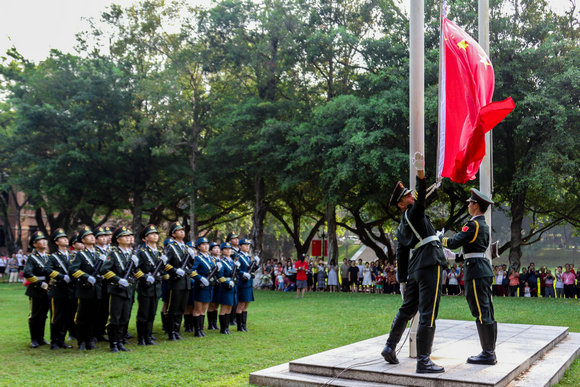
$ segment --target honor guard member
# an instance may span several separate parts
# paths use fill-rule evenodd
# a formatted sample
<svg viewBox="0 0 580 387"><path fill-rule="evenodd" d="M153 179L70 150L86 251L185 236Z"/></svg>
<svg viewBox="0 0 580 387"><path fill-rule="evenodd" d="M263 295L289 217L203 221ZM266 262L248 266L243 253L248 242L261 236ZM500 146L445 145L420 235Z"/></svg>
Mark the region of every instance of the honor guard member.
<svg viewBox="0 0 580 387"><path fill-rule="evenodd" d="M144 243L142 247L138 252L139 263L138 267L145 275L138 280L137 287L137 298L138 302L137 321L138 345L155 345L152 336L153 325L157 309L158 301L161 296L161 270L164 262L160 259L161 253L158 249L159 234L154 224L149 224L141 231L140 238Z"/></svg>
<svg viewBox="0 0 580 387"><path fill-rule="evenodd" d="M95 348L94 331L95 325L98 318L98 310L99 304L102 294L102 278L100 274L100 269L106 259L106 255L99 255L94 247L95 239L91 229L85 225L79 232L77 238L84 245L84 249L76 253L69 267L69 273L76 281L76 289L75 294L78 302L77 311L75 318L79 350L90 350Z"/></svg>
<svg viewBox="0 0 580 387"><path fill-rule="evenodd" d="M193 312L194 314L195 294L195 280L190 277L191 289L188 295L187 303L183 318L184 320L184 331L188 333L194 332L194 319ZM187 241L186 245L188 249L192 249L193 253L193 257L191 257L191 265L193 262L193 260L196 254L195 249L195 245L193 241Z"/></svg>
<svg viewBox="0 0 580 387"><path fill-rule="evenodd" d="M167 256L167 261L164 268L165 272L169 274L168 285L169 295L167 307L166 322L168 330L168 338L170 341L182 339L180 332L181 318L182 320L191 286L190 278L185 274L188 269L188 251L184 242L185 234L184 228L180 222L172 222L169 227L169 233L172 238L168 245L166 256Z"/></svg>
<svg viewBox="0 0 580 387"><path fill-rule="evenodd" d="M67 318L70 314L71 304L71 294L75 290L71 288L71 279L68 273L68 268L70 264L70 255L68 249L69 241L64 229L58 228L52 233L51 238L57 247L57 251L48 257L47 267L50 271L50 278L51 278L48 295L49 294L51 306L51 318L50 322L51 336L51 350L72 347L65 343L66 326Z"/></svg>
<svg viewBox="0 0 580 387"><path fill-rule="evenodd" d="M34 248L26 261L23 271L24 278L28 283L25 294L29 297L30 303L29 328L31 340L31 347L36 348L41 345L48 344L44 339L45 324L49 308L48 285L50 270L47 266L47 260L48 242L44 233L40 231L36 231L31 236L29 245Z"/></svg>
<svg viewBox="0 0 580 387"><path fill-rule="evenodd" d="M396 254L398 267L398 279L401 284L404 297L403 303L393 321L386 345L381 354L388 363L395 364L400 363L396 357L396 347L406 327L407 323L418 311L420 316L416 339L417 351L417 373L437 373L444 372L444 368L433 363L430 359L430 355L435 332L435 322L438 312L442 286L442 274L443 266L447 264L439 239L431 222L425 214L426 182L424 170L424 158L422 154L416 153L413 161L417 174L416 185L417 189L415 198L410 190L404 187L402 183L398 182L391 197L390 204L398 207L403 215L396 234L398 242Z"/></svg>
<svg viewBox="0 0 580 387"><path fill-rule="evenodd" d="M194 259L192 267L191 276L195 281L195 287L194 291L195 297L193 316L194 328L195 330L194 337L206 337L203 330L205 315L209 304L212 300L213 287L210 282L219 269L216 265L215 259L208 254L209 248L209 241L205 236L197 239L196 244L196 248L198 252Z"/></svg>
<svg viewBox="0 0 580 387"><path fill-rule="evenodd" d="M219 283L216 287L219 286L218 297L218 303L221 305L219 315L220 333L225 334L230 334L229 329L229 323L232 307L236 302L236 298L237 298L235 282L237 281L236 272L240 265L240 261L234 261L231 257L233 248L229 242L223 242L220 247L222 256L221 259L222 266L217 275Z"/></svg>
<svg viewBox="0 0 580 387"><path fill-rule="evenodd" d="M240 242L240 252L238 255L238 259L240 264L238 276L236 322L238 331L247 332L247 310L250 302L254 301L253 288L253 282L254 272L258 269L260 260L256 256L253 260L249 253L251 245L251 241L247 239L242 239Z"/></svg>
<svg viewBox="0 0 580 387"><path fill-rule="evenodd" d="M132 233L129 228L123 226L117 228L113 234L113 240L118 245L111 247L101 271L107 283L110 298L109 303L110 310L107 330L111 352L129 351L123 344L123 340L125 336L131 313L134 281L144 276L143 272L137 268L139 263L137 256L134 255L131 247Z"/></svg>
<svg viewBox="0 0 580 387"><path fill-rule="evenodd" d="M213 283L209 286L212 286L212 300L209 305L207 313L208 319L208 330L215 330L219 329L217 325L218 314L219 304L219 292L221 287L219 283L215 281L209 281ZM221 262L220 255L221 250L219 244L215 242L211 242L209 247L209 251L210 255L215 262Z"/></svg>
<svg viewBox="0 0 580 387"><path fill-rule="evenodd" d="M77 340L76 326L75 321L75 317L78 306L78 300L76 296L76 280L72 276L70 272L70 265L78 252L84 250L84 245L78 239L78 232L73 232L69 241L70 247L70 252L68 265L69 271L69 276L71 276L71 282L70 286L71 290L70 299L70 308L69 308L66 320L67 330L69 333L69 340Z"/></svg>
<svg viewBox="0 0 580 387"><path fill-rule="evenodd" d="M166 319L167 311L167 307L169 299L169 295L168 282L170 278L169 274L166 273L163 268L161 279L162 279L161 286L161 295L162 305L160 313L162 324L162 329L167 335L173 329L168 329L167 324L167 317ZM171 241L171 238L166 238L163 243L163 250L165 254Z"/></svg>
<svg viewBox="0 0 580 387"><path fill-rule="evenodd" d="M109 249L112 241L112 237L113 231L110 226L105 226L105 234L107 237L106 246L107 252Z"/></svg>
<svg viewBox="0 0 580 387"><path fill-rule="evenodd" d="M492 286L494 275L491 264L485 253L488 248L490 240L490 231L485 219L485 213L487 209L493 202L485 195L476 189L471 189L471 195L468 206L469 213L472 217L463 227L461 231L450 238L440 236L443 246L451 249L462 248L462 253L456 257L456 262L464 262L465 295L472 314L476 319L476 324L482 350L479 355L469 357L466 363L493 365L497 363L495 352L495 347L497 335L497 323L494 318L494 311L492 299Z"/></svg>
<svg viewBox="0 0 580 387"><path fill-rule="evenodd" d="M238 254L240 253L239 244L239 235L234 232L230 232L226 238L226 242L230 243L232 247L232 253L231 257L234 261L238 261ZM236 303L232 307L230 318L230 325L237 325L236 317L237 305L237 296L236 299Z"/></svg>
<svg viewBox="0 0 580 387"><path fill-rule="evenodd" d="M109 298L107 286L102 286L101 291L101 297L97 314L97 321L95 324L95 336L98 342L103 342L108 340L104 336L106 331L106 327L108 319L109 307ZM110 237L105 227L101 226L93 230L95 238L95 249L100 256L102 255L106 256L108 253L110 242Z"/></svg>

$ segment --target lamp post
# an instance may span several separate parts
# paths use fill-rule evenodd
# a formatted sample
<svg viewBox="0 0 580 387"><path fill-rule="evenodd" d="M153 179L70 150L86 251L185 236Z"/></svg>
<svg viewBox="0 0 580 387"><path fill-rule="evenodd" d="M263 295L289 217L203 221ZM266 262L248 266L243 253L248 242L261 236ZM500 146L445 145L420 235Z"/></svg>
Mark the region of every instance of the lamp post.
<svg viewBox="0 0 580 387"><path fill-rule="evenodd" d="M322 258L324 261L325 253L325 239L327 235L327 233L326 235L323 229L321 236L322 240L322 244L321 249Z"/></svg>

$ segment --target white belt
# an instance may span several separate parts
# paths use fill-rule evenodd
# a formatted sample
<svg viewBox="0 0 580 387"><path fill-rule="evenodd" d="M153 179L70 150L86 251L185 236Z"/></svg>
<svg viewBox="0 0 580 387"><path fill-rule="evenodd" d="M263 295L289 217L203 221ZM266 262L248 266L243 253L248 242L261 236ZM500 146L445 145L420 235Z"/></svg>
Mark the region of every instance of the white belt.
<svg viewBox="0 0 580 387"><path fill-rule="evenodd" d="M486 253L481 252L479 253L470 253L464 254L464 259L475 258L487 258L485 254Z"/></svg>
<svg viewBox="0 0 580 387"><path fill-rule="evenodd" d="M433 235L426 238L422 239L415 245L413 249L417 249L422 246L433 241L439 241L439 240L438 236L434 235Z"/></svg>
<svg viewBox="0 0 580 387"><path fill-rule="evenodd" d="M46 277L44 276L36 276L37 279L41 281L47 280L46 279Z"/></svg>

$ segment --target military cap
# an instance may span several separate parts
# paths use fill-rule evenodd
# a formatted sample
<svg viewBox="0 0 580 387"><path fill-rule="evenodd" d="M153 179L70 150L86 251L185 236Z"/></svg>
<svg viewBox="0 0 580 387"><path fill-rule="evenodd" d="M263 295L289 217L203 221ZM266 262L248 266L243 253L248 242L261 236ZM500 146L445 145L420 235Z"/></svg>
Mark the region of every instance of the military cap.
<svg viewBox="0 0 580 387"><path fill-rule="evenodd" d="M42 231L35 231L31 236L29 245L32 246L36 242L43 239L48 239Z"/></svg>
<svg viewBox="0 0 580 387"><path fill-rule="evenodd" d="M164 248L168 246L170 242L171 243L173 241L172 238L166 238L163 243Z"/></svg>
<svg viewBox="0 0 580 387"><path fill-rule="evenodd" d="M227 236L226 238L226 242L228 242L232 239L239 238L238 234L234 232L230 232Z"/></svg>
<svg viewBox="0 0 580 387"><path fill-rule="evenodd" d="M220 249L222 249L222 250L227 248L231 249L232 247L232 245L228 242L223 242L222 244L221 242Z"/></svg>
<svg viewBox="0 0 580 387"><path fill-rule="evenodd" d="M113 233L112 229L110 228L112 227L106 226L105 227L105 234L108 235L112 235Z"/></svg>
<svg viewBox="0 0 580 387"><path fill-rule="evenodd" d="M218 246L219 248L219 244L215 242L211 242L209 248L209 250L212 250L213 247Z"/></svg>
<svg viewBox="0 0 580 387"><path fill-rule="evenodd" d="M107 234L106 230L104 226L99 226L101 227L96 228L93 232L96 238L97 237L107 235Z"/></svg>
<svg viewBox="0 0 580 387"><path fill-rule="evenodd" d="M194 242L193 241L189 241L185 243L187 244L186 245L192 248L196 247L194 246Z"/></svg>
<svg viewBox="0 0 580 387"><path fill-rule="evenodd" d="M73 234L71 234L71 236L69 240L69 246L73 246L73 244L78 242L78 234L77 232L73 232Z"/></svg>
<svg viewBox="0 0 580 387"><path fill-rule="evenodd" d="M169 234L171 235L175 232L179 230L183 230L184 228L181 222L177 221L176 222L172 222L169 227Z"/></svg>
<svg viewBox="0 0 580 387"><path fill-rule="evenodd" d="M64 229L62 228L58 228L52 232L51 236L51 240L55 242L59 239L57 238L66 237L67 237L67 234L66 234Z"/></svg>
<svg viewBox="0 0 580 387"><path fill-rule="evenodd" d="M92 231L88 226L84 226L79 230L78 235L78 241L81 242L83 238L94 233Z"/></svg>
<svg viewBox="0 0 580 387"><path fill-rule="evenodd" d="M251 240L247 239L241 239L239 243L240 245L247 244L251 245L252 244Z"/></svg>
<svg viewBox="0 0 580 387"><path fill-rule="evenodd" d="M132 231L127 227L125 226L119 226L113 233L113 240L115 240L115 241L122 236L133 235Z"/></svg>
<svg viewBox="0 0 580 387"><path fill-rule="evenodd" d="M158 233L158 231L155 226L156 225L150 224L141 229L140 238L143 239L148 235L152 233Z"/></svg>
<svg viewBox="0 0 580 387"><path fill-rule="evenodd" d="M209 243L209 240L205 237L201 237L197 239L195 245L197 247L203 243Z"/></svg>
<svg viewBox="0 0 580 387"><path fill-rule="evenodd" d="M412 192L411 190L405 187L401 181L398 181L393 191L389 204L393 206L396 206L402 198Z"/></svg>
<svg viewBox="0 0 580 387"><path fill-rule="evenodd" d="M490 205L494 204L494 202L487 196L480 191L472 187L471 192L471 197L466 201L470 202L472 201L478 203L479 207L482 212L485 212L489 206Z"/></svg>

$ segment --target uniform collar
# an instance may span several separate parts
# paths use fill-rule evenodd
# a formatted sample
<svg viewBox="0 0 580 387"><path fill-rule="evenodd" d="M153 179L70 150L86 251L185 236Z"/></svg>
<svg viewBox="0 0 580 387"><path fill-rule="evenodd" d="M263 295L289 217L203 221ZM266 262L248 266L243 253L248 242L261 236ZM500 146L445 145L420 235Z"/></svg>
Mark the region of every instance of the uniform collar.
<svg viewBox="0 0 580 387"><path fill-rule="evenodd" d="M478 215L474 216L469 220L472 221L477 218L481 217L485 217L485 215L483 214Z"/></svg>

